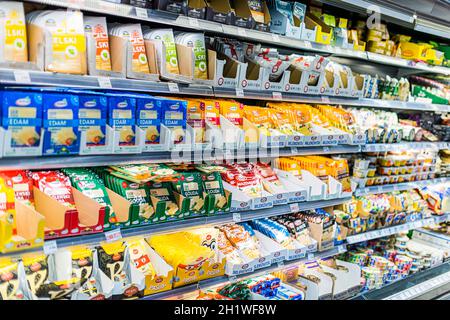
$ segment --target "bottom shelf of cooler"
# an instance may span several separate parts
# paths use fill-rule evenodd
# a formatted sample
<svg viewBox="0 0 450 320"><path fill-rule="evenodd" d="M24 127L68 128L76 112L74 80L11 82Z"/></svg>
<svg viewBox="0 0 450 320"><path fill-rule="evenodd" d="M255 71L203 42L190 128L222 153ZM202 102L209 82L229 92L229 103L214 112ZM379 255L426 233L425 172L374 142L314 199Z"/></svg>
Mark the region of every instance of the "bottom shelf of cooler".
<svg viewBox="0 0 450 320"><path fill-rule="evenodd" d="M352 300L430 300L435 299L450 293L450 259L445 262L432 268L416 273L378 289L367 291L369 292L362 293L352 298Z"/></svg>

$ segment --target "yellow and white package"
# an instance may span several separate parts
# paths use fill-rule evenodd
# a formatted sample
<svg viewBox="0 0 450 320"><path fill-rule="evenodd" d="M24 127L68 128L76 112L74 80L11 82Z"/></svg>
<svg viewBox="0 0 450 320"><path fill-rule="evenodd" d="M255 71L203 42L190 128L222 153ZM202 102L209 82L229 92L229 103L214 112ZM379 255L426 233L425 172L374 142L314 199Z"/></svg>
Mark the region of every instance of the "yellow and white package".
<svg viewBox="0 0 450 320"><path fill-rule="evenodd" d="M21 262L16 262L9 258L2 258L0 261L0 300L31 300L33 299L31 291L28 285L23 266Z"/></svg>
<svg viewBox="0 0 450 320"><path fill-rule="evenodd" d="M129 41L131 47L128 49L131 50L131 72L138 73L142 73L149 74L150 72L144 39L142 32L141 25L139 24L127 24L125 25L117 24L112 26L109 30L110 37L111 36L117 37L124 40ZM122 44L117 46L120 50L127 50ZM122 65L122 61L119 61L116 63ZM129 52L125 52L122 54L130 54ZM110 40L115 42L115 39ZM119 57L123 55L118 54ZM115 70L114 65L113 68ZM114 58L114 52L113 55Z"/></svg>
<svg viewBox="0 0 450 320"><path fill-rule="evenodd" d="M111 63L108 33L108 31L105 17L98 17L84 16L84 28L87 42L88 60L89 66L95 66L95 70L108 71L112 70ZM91 74L93 70L89 70Z"/></svg>
<svg viewBox="0 0 450 320"><path fill-rule="evenodd" d="M28 53L27 36L25 18L23 3L22 2L0 1L0 62L28 62Z"/></svg>
<svg viewBox="0 0 450 320"><path fill-rule="evenodd" d="M86 74L87 67L86 58L86 41L84 31L83 14L79 11L55 10L53 11L37 11L27 14L26 18L28 26L29 46L29 53L30 61L37 63L43 61L44 63L43 67L45 71L75 74ZM42 46L44 49L44 57L42 57Z"/></svg>
<svg viewBox="0 0 450 320"><path fill-rule="evenodd" d="M152 30L146 30L144 33L144 40L155 40L157 54L159 63L162 69L168 73L178 75L179 71L177 51L174 37L172 29L156 29Z"/></svg>
<svg viewBox="0 0 450 320"><path fill-rule="evenodd" d="M156 275L156 272L151 261L146 249L146 243L144 239L140 239L138 240L133 240L128 243L128 251L130 258L131 262L134 263L135 267L145 275L149 275L152 276Z"/></svg>

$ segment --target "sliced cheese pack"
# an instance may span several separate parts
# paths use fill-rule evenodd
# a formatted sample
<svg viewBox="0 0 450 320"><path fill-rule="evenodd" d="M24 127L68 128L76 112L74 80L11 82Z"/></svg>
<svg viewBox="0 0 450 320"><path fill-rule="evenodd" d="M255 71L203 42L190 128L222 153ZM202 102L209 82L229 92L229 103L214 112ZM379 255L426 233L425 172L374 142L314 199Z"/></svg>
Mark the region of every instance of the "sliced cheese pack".
<svg viewBox="0 0 450 320"><path fill-rule="evenodd" d="M145 132L145 145L160 144L161 120L161 100L157 98L147 95L138 96L137 100L137 113L136 111L137 125Z"/></svg>
<svg viewBox="0 0 450 320"><path fill-rule="evenodd" d="M109 44L108 31L105 17L96 17L84 16L84 28L87 41L88 58L88 62L90 62L92 58L94 62L92 65L94 65L96 70L108 71L112 70ZM93 70L89 70L91 74Z"/></svg>
<svg viewBox="0 0 450 320"><path fill-rule="evenodd" d="M118 136L118 146L134 146L136 143L135 112L136 114L136 99L127 95L110 93L108 96L108 122Z"/></svg>
<svg viewBox="0 0 450 320"><path fill-rule="evenodd" d="M177 33L175 40L176 44L179 44L187 47L192 48L194 55L194 79L208 80L207 71L207 58L206 51L205 38L203 33L183 33Z"/></svg>
<svg viewBox="0 0 450 320"><path fill-rule="evenodd" d="M115 24L109 27L109 32L110 36L114 36L130 42L131 46L131 55L132 53L131 62L131 71L137 73L144 73L149 74L150 72L144 40L142 30L140 24ZM118 62L120 64L122 63Z"/></svg>
<svg viewBox="0 0 450 320"><path fill-rule="evenodd" d="M160 40L156 42L156 49L159 63L164 64L166 73L179 75L178 59L176 46L174 37L172 29L155 29L151 30L147 29L144 33L144 38L147 40Z"/></svg>
<svg viewBox="0 0 450 320"><path fill-rule="evenodd" d="M53 11L35 11L27 14L26 18L28 26L30 57L30 61L36 62L43 61L43 67L45 71L75 74L86 74L87 67L86 58L86 41L84 31L83 14L78 11L51 10ZM41 47L44 47L43 54L46 56L42 57Z"/></svg>
<svg viewBox="0 0 450 320"><path fill-rule="evenodd" d="M28 53L27 36L25 18L23 3L22 2L0 1L0 62L28 62Z"/></svg>

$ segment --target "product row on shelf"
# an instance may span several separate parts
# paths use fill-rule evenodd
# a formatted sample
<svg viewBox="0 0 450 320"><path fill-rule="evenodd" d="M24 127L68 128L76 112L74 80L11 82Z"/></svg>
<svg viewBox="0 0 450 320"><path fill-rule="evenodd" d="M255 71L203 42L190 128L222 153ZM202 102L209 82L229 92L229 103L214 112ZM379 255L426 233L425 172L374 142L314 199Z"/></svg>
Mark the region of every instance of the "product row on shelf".
<svg viewBox="0 0 450 320"><path fill-rule="evenodd" d="M366 51L379 54L438 65L447 64L449 49L448 45L431 42L418 41L408 35L389 32L387 24L379 23L369 27L365 20L352 20L346 17L336 16L331 9L323 8L320 3L306 5L300 2L289 2L277 0L269 1L192 1L164 1L132 1L131 5L143 8L152 8L199 19L204 19L224 24L274 33L295 39L309 41L357 51Z"/></svg>
<svg viewBox="0 0 450 320"><path fill-rule="evenodd" d="M17 88L7 87L0 92L2 125L0 129L1 151L2 157L79 154L83 155L124 154L178 150L224 149L228 150L243 149L351 145L360 145L377 143L430 142L436 144L449 140L450 133L447 114L439 115L432 113L397 113L372 109L345 108L323 104L313 105L283 102L268 102L263 106L247 105L235 100L225 99L160 97L143 94L112 91L103 92L57 88L39 88L31 87ZM441 148L447 148L445 142Z"/></svg>
<svg viewBox="0 0 450 320"><path fill-rule="evenodd" d="M354 72L349 66L342 65L326 57L295 54L285 55L275 48L224 38L205 38L203 33L181 32L170 29L153 29L137 24L106 24L106 18L87 16L78 11L48 10L33 11L25 14L22 2L4 2L7 9L3 22L4 26L13 26L14 31L5 36L6 42L0 60L4 66L46 71L64 74L102 76L102 86L112 87L110 78L126 78L153 81L166 80L182 83L188 83L244 90L288 92L303 94L360 98L364 97L403 101L413 101L449 105L449 90L436 79L417 77L396 79L388 76L383 78ZM60 38L65 40L55 41Z"/></svg>

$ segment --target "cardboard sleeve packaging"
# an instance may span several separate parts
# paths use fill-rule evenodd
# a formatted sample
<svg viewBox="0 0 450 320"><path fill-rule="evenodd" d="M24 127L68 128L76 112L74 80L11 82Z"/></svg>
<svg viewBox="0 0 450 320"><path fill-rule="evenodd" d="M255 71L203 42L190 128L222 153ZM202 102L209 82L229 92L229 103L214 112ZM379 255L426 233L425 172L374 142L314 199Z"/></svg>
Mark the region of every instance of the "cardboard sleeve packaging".
<svg viewBox="0 0 450 320"><path fill-rule="evenodd" d="M103 232L104 219L105 215L105 207L94 200L86 196L79 191L72 187L72 192L75 202L75 208L68 208L53 198L42 192L38 188L34 187L33 189L36 211L45 217L45 239L49 239L86 234Z"/></svg>

